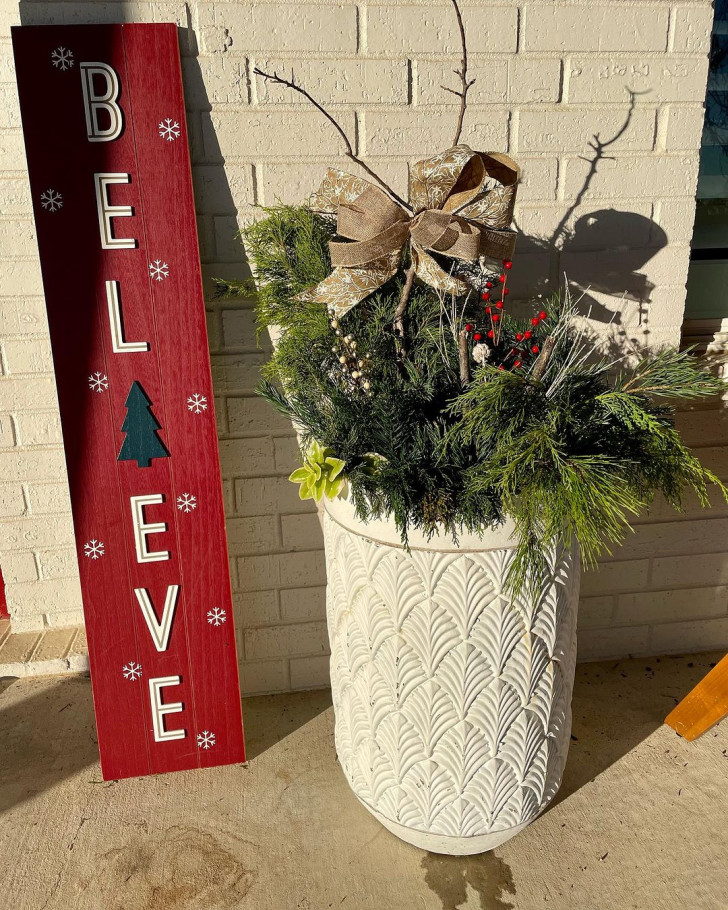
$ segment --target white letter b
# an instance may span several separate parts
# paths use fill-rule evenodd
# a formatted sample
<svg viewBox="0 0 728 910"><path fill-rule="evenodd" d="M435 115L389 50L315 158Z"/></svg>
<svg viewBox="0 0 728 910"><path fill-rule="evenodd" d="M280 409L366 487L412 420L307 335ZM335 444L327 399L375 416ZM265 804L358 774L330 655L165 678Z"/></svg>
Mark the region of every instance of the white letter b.
<svg viewBox="0 0 728 910"><path fill-rule="evenodd" d="M102 142L113 141L119 137L123 128L123 114L117 102L119 91L119 83L117 75L110 65L100 62L80 62L80 69L83 92L88 142ZM101 127L98 116L101 109L107 113L110 121L108 127ZM98 94L94 87L94 76L104 80L105 88Z"/></svg>

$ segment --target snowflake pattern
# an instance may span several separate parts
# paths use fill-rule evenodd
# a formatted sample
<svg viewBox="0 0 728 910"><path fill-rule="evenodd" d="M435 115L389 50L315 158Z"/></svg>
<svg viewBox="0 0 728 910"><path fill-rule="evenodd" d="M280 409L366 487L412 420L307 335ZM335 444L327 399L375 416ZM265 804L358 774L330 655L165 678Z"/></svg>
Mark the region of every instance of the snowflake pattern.
<svg viewBox="0 0 728 910"><path fill-rule="evenodd" d="M98 371L88 377L89 388L94 391L100 394L108 388L108 377L100 372Z"/></svg>
<svg viewBox="0 0 728 910"><path fill-rule="evenodd" d="M160 281L166 279L169 275L169 267L167 263L159 259L157 259L152 262L150 262L148 267L150 276L153 280Z"/></svg>
<svg viewBox="0 0 728 910"><path fill-rule="evenodd" d="M164 139L171 142L180 137L179 123L170 118L166 118L160 122L158 126L159 132L159 136Z"/></svg>
<svg viewBox="0 0 728 910"><path fill-rule="evenodd" d="M205 396L198 393L194 393L187 398L187 406L190 411L196 414L199 414L207 410L207 399Z"/></svg>
<svg viewBox="0 0 728 910"><path fill-rule="evenodd" d="M214 746L216 742L215 733L206 730L197 735L197 743L199 748L204 749L208 749Z"/></svg>
<svg viewBox="0 0 728 910"><path fill-rule="evenodd" d="M131 661L122 667L122 671L125 678L131 681L135 681L141 677L142 673L142 666L137 662Z"/></svg>
<svg viewBox="0 0 728 910"><path fill-rule="evenodd" d="M60 46L51 52L51 59L53 66L63 71L67 71L73 67L75 63L73 52L62 46Z"/></svg>
<svg viewBox="0 0 728 910"><path fill-rule="evenodd" d="M49 189L42 193L40 197L42 207L48 211L53 213L59 210L63 207L63 198L61 193L49 188Z"/></svg>
<svg viewBox="0 0 728 910"><path fill-rule="evenodd" d="M217 607L215 607L207 612L207 619L208 623L217 627L225 623L227 618L225 610Z"/></svg>
<svg viewBox="0 0 728 910"><path fill-rule="evenodd" d="M84 556L95 560L103 556L105 552L104 543L101 541L93 538L84 544Z"/></svg>
<svg viewBox="0 0 728 910"><path fill-rule="evenodd" d="M176 501L178 510L188 513L197 508L197 504L196 497L189 493L184 493L178 496Z"/></svg>

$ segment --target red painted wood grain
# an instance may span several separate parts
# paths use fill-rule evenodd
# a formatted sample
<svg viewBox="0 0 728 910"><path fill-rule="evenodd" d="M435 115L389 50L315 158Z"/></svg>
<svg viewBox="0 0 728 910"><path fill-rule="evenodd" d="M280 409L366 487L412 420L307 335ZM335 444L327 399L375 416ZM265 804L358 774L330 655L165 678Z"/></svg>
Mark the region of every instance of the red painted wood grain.
<svg viewBox="0 0 728 910"><path fill-rule="evenodd" d="M31 26L12 29L28 165L58 390L84 604L103 776L109 779L244 761L243 731L217 440L176 26L129 24L104 26ZM83 61L109 63L119 78L124 130L113 142L88 142L79 65ZM153 459L149 467L116 459L124 441L125 401L133 381L141 383L160 427L158 434L171 456ZM111 204L133 206L133 216L113 219L114 236L136 238L135 249L101 249L93 174L128 173L132 181L109 187ZM137 559L129 497L162 493L163 503L146 507L146 521L166 523L166 532L148 536L149 550L169 550L170 560L141 564ZM168 647L163 653L155 648L133 589L146 589L160 617L168 585L181 585ZM166 716L167 729L185 728L185 738L158 743L154 738L148 683L151 677L181 676L181 685L164 690L164 702L183 702L183 712ZM119 282L125 340L150 342L148 352L113 352L106 294L106 280ZM74 64L65 69L53 65L52 54L60 46L72 52ZM40 197L49 189L62 193L63 207L51 213ZM104 554L96 559L85 556L84 545L90 540L103 541ZM108 388L99 393L89 388L89 377L98 372L108 378ZM127 680L121 670L132 660L142 666L141 679ZM166 264L166 277L157 281L148 267L157 260ZM214 746L201 748L197 737L206 732L214 735ZM172 142L159 132L167 118L174 124ZM194 496L195 509L178 509L179 497ZM197 414L187 401L203 395L206 407ZM209 623L209 611L224 610L225 622Z"/></svg>

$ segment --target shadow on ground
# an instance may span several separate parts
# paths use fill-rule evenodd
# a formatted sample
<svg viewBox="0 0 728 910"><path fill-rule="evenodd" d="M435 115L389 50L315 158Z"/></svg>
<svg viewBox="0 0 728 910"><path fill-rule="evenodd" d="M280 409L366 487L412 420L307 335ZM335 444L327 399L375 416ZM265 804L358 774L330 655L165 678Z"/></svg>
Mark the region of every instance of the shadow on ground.
<svg viewBox="0 0 728 910"><path fill-rule="evenodd" d="M280 695L258 696L245 698L243 704L246 744L246 754L249 761L258 757L297 730L331 707L332 703L330 689L287 694L283 703ZM275 723L270 722L275 717Z"/></svg>
<svg viewBox="0 0 728 910"><path fill-rule="evenodd" d="M578 665L573 702L573 736L563 784L548 812L597 777L639 745L661 726L666 715L715 664L715 654L702 654L688 659L675 657L647 658L642 661L619 661ZM428 852L421 861L426 884L439 899L443 910L453 910L466 905L470 892L477 894L481 910L513 910L517 905L511 900L516 894L511 866L496 851L469 857L444 856Z"/></svg>
<svg viewBox="0 0 728 910"><path fill-rule="evenodd" d="M22 680L0 680L0 816L16 805L45 791L99 761L89 678L81 676L57 677L53 686L26 697L27 688Z"/></svg>
<svg viewBox="0 0 728 910"><path fill-rule="evenodd" d="M682 657L649 657L641 661L616 661L580 665L577 669L572 707L573 719L571 746L563 783L551 809L599 775L633 749L662 725L666 716L716 663L715 654L700 654L686 659Z"/></svg>

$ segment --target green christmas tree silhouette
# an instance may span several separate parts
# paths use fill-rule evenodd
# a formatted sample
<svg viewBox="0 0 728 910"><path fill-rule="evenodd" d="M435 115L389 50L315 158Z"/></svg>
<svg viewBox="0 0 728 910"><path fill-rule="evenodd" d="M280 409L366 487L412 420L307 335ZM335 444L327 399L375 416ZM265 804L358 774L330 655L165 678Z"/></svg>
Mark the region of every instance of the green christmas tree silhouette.
<svg viewBox="0 0 728 910"><path fill-rule="evenodd" d="M125 403L127 414L121 428L126 437L118 456L118 460L136 460L138 467L149 467L153 458L170 457L170 454L158 436L157 431L161 426L151 411L151 402L138 381L133 381Z"/></svg>

